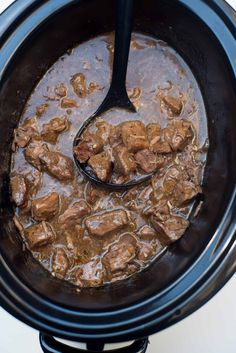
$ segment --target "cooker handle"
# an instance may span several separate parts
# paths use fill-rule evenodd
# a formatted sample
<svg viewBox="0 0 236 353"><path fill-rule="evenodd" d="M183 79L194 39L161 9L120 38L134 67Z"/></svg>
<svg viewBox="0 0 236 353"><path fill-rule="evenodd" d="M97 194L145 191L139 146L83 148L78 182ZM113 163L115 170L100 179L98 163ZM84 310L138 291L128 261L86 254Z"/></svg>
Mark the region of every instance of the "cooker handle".
<svg viewBox="0 0 236 353"><path fill-rule="evenodd" d="M148 338L146 338L134 341L131 345L121 348L110 350L103 351L104 346L103 344L99 345L95 343L96 344L87 344L87 350L82 350L78 348L74 348L58 341L51 336L40 332L40 344L42 349L44 353L96 353L100 352L111 353L145 353L147 349L149 342Z"/></svg>

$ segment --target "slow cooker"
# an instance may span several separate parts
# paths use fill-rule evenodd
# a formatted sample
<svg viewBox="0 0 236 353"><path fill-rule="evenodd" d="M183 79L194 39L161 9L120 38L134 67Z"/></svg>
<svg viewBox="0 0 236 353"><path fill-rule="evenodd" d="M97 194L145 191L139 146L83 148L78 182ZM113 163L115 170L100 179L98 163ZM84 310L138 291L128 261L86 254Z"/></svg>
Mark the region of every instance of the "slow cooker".
<svg viewBox="0 0 236 353"><path fill-rule="evenodd" d="M34 260L28 251L22 251L21 239L15 228L12 219L14 212L9 193L9 174L13 133L28 97L39 80L57 59L70 48L96 35L114 30L115 4L113 0L27 0L14 2L0 17L0 185L0 303L9 312L17 318L40 331L41 344L44 352L75 352L79 351L55 340L54 337L87 343L88 352L102 352L105 343L136 341L128 347L121 348L116 352L145 352L148 336L177 322L196 310L214 295L234 273L236 268L236 82L236 13L222 0L135 0L134 30L168 42L185 60L196 77L202 93L207 113L210 145L203 183L203 205L197 216L191 218L191 225L181 240L171 246L163 256L143 271L126 280L102 287L78 290L74 286L53 277Z"/></svg>

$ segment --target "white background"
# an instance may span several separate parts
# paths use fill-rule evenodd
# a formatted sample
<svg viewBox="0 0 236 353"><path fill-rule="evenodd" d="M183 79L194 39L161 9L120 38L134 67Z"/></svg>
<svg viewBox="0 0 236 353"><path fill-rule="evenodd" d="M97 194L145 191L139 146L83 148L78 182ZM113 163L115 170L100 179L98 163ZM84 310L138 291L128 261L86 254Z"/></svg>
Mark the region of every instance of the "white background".
<svg viewBox="0 0 236 353"><path fill-rule="evenodd" d="M146 353L236 353L236 347L236 274L234 276L216 296L209 302L192 315L173 326L149 338L151 343ZM23 324L8 314L7 312L0 308L0 353L42 353L38 340L38 332ZM1 13L13 0L0 0L0 11ZM236 0L230 0L229 3L236 9ZM22 2L25 0L17 0Z"/></svg>

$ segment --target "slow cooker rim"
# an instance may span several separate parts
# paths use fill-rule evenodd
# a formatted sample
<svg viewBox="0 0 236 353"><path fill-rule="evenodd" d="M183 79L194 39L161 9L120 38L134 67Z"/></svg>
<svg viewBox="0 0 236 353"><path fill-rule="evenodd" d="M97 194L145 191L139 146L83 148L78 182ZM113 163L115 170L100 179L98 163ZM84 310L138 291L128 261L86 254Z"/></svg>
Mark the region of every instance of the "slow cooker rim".
<svg viewBox="0 0 236 353"><path fill-rule="evenodd" d="M24 304L20 295L17 299L16 293L13 293L11 289L11 285L4 287L3 280L2 283L3 290L0 294L4 308L5 307L16 316L22 320L38 329L42 329L43 331L51 334L55 334L59 337L71 339L80 339L82 340L93 339L97 340L106 334L106 341L112 340L116 337L116 341L123 340L125 335L130 338L135 338L152 333L154 325L156 331L176 322L185 317L191 312L195 310L213 295L218 289L222 287L227 280L232 276L235 270L236 264L234 263L232 254L235 255L235 241L233 238L235 234L235 222L230 222L234 229L225 229L227 241L222 242L217 249L216 253L213 252L213 256L210 263L212 266L207 272L207 280L201 286L199 285L198 290L193 293L192 296L198 294L204 290L206 291L207 285L214 280L217 275L212 267L215 263L224 268L228 266L230 262L232 262L232 266L225 276L215 284L214 289L204 300L199 299L197 304L193 307L189 302L189 300L184 300L183 296L176 298L175 302L182 299L181 303L173 308L168 314L165 313L156 320L149 321L149 325L140 323L141 331L139 334L136 327L129 330L125 330L125 334L121 334L121 332L113 332L110 335L104 332L99 335L93 334L86 335L85 333L69 332L62 329L58 330L58 326L64 327L66 323L65 321L61 326L58 319L53 329L52 329L50 317L49 319L50 327L43 322L43 319L41 323L37 317L33 318L34 310L32 310L32 316L18 312L18 309L15 304L20 301L23 308ZM236 202L236 188L231 200L231 210L229 206L222 221L222 227L227 224L229 219L233 220L235 216L232 212L232 208L235 214ZM0 260L1 273L7 276L10 284L12 280L16 283L17 280L11 272L2 256L1 255ZM217 244L218 240L215 234L198 261L208 252L211 254ZM4 14L5 18L11 14L11 11L19 11L19 7L17 3L12 5ZM38 8L39 1L30 0L28 3L32 12ZM61 9L67 5L68 1L61 0L57 3L58 9ZM195 6L192 1L186 0L179 1L189 7L192 5ZM8 35L4 37L4 41L9 43L11 35L11 29L9 29ZM230 18L229 14L224 10L220 1L218 1L219 8ZM180 311L184 304L189 310ZM48 1L44 1L42 5L54 2L50 0ZM236 77L236 69L233 64L232 67ZM55 305L49 302L48 304L55 309ZM19 19L20 14L15 18L16 23ZM165 323L161 323L161 320L165 317ZM81 325L77 325L77 329L81 330ZM94 331L98 331L98 326L96 326ZM21 290L25 290L21 283ZM233 62L231 56L230 59L231 65ZM132 306L127 310L131 312ZM97 313L95 313L94 317L98 317ZM76 2L72 0L69 4ZM42 300L42 298L37 298L36 300ZM36 7L31 7L33 3ZM114 314L112 315L117 315L117 310ZM25 19L22 18L22 24ZM229 51L227 55L231 55ZM26 312L28 310L25 305ZM108 313L104 313L104 315L108 315ZM123 320L123 324L127 324ZM29 12L29 7L26 8ZM195 7L195 14L197 10ZM187 271L190 272L192 268ZM175 282L172 286L177 284ZM188 299L192 297L189 295ZM144 301L142 305L146 304Z"/></svg>

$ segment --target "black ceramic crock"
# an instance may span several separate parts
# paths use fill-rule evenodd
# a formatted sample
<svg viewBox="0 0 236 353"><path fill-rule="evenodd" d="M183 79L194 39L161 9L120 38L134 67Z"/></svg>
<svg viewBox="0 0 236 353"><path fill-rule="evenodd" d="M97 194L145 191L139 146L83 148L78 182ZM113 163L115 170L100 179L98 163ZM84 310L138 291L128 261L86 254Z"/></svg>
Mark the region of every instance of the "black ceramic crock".
<svg viewBox="0 0 236 353"><path fill-rule="evenodd" d="M207 111L210 145L203 185L204 204L196 218L192 217L191 225L181 240L169 248L167 252L147 269L125 281L95 289L84 289L79 292L71 285L51 277L32 257L28 251L22 252L21 240L12 222L13 210L9 195L9 175L13 130L16 126L25 103L35 85L51 65L68 49L89 38L114 29L115 8L113 0L18 0L0 16L0 212L0 304L13 315L46 335L42 336L45 351L52 352L72 351L60 346L51 351L52 340L49 335L75 341L88 342L94 351L105 343L142 339L179 321L201 306L215 294L233 274L236 268L236 132L236 14L224 1L216 0L135 0L135 31L146 33L166 41L177 50L191 68L200 86ZM129 353L139 350L144 341L139 341L135 348L129 349Z"/></svg>

